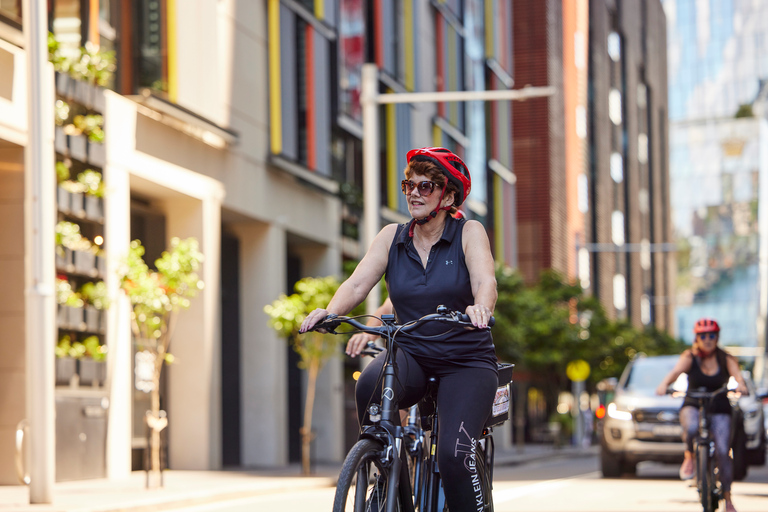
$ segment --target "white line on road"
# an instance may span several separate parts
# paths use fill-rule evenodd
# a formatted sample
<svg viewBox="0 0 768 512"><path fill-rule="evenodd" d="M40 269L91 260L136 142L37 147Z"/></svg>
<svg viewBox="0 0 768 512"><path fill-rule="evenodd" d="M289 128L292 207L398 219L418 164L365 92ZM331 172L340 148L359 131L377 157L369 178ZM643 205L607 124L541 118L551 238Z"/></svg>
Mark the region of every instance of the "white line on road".
<svg viewBox="0 0 768 512"><path fill-rule="evenodd" d="M580 478L590 478L599 475L599 472L592 472L560 479L543 481L538 483L514 487L509 489L493 492L493 498L494 504L506 502L527 495L543 491L549 491L566 485L568 481Z"/></svg>

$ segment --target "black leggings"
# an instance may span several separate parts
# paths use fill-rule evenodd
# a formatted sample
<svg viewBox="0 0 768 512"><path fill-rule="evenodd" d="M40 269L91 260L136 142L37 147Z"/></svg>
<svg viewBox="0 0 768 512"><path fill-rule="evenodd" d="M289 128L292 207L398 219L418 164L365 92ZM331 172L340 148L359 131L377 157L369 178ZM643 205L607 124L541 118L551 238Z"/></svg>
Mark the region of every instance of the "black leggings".
<svg viewBox="0 0 768 512"><path fill-rule="evenodd" d="M434 375L440 378L437 396L439 431L437 458L449 509L453 512L476 511L478 499L482 500L482 493L472 481L475 474L475 444L489 415L498 385L497 374L492 369L446 365L435 368L419 365L415 359L402 350L398 350L396 360L398 371L396 390L400 408L406 408L418 402L426 393L428 376ZM377 381L386 358L386 351L377 356L362 372L356 386L356 398L358 417L361 424L367 419L366 408L370 402L380 403L381 383Z"/></svg>

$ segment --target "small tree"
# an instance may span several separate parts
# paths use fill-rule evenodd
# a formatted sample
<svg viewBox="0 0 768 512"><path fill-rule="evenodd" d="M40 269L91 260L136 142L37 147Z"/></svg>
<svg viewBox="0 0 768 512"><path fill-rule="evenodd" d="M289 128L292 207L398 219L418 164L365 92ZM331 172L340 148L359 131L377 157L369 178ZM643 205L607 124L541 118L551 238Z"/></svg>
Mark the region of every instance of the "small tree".
<svg viewBox="0 0 768 512"><path fill-rule="evenodd" d="M300 357L299 367L307 371L307 391L304 410L303 426L301 430L302 448L302 470L305 475L310 474L310 448L313 437L312 428L312 417L318 374L330 357L337 353L338 342L333 335L327 335L312 331L299 336L299 329L306 316L316 308L325 308L338 288L339 282L333 277L320 278L306 277L295 284L295 293L289 296L283 294L270 305L265 306L264 311L270 316L269 325L279 333L287 338Z"/></svg>
<svg viewBox="0 0 768 512"><path fill-rule="evenodd" d="M203 283L198 277L197 272L204 256L198 251L198 242L193 237L183 240L172 238L170 251L163 252L161 257L155 261L157 271L151 271L143 259L145 251L139 240L132 241L125 263L120 272L121 286L131 301L132 307L132 330L140 350L149 355L153 366L152 382L148 390L151 394L151 409L146 416L151 431L151 471L160 472L160 433L167 424L167 420L160 410L160 377L164 363L172 360L168 351L178 310L189 308L191 299L203 288Z"/></svg>

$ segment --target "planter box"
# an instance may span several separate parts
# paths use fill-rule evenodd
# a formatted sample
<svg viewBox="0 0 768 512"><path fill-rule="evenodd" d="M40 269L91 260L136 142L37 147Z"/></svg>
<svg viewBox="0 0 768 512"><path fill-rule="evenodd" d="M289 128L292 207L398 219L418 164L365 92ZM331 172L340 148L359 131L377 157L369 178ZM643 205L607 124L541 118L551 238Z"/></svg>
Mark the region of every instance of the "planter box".
<svg viewBox="0 0 768 512"><path fill-rule="evenodd" d="M69 149L69 153L71 157L82 162L87 162L87 137L84 135L69 135L68 138L69 140L68 145Z"/></svg>
<svg viewBox="0 0 768 512"><path fill-rule="evenodd" d="M55 252L56 254L55 258L56 264L56 268L69 272L74 271L74 259L73 251L65 247L58 247Z"/></svg>
<svg viewBox="0 0 768 512"><path fill-rule="evenodd" d="M106 377L106 365L104 361L95 361L89 358L79 359L79 369L80 383L81 385L97 387L104 384Z"/></svg>
<svg viewBox="0 0 768 512"><path fill-rule="evenodd" d="M84 316L84 309L76 307L64 306L68 311L68 327L74 329L81 330L85 330L86 326Z"/></svg>
<svg viewBox="0 0 768 512"><path fill-rule="evenodd" d="M84 194L77 192L70 192L70 213L77 216L81 217L81 218L85 216Z"/></svg>
<svg viewBox="0 0 768 512"><path fill-rule="evenodd" d="M105 167L106 161L106 154L105 145L102 143L91 142L90 139L87 143L87 158L89 163L94 166L101 168Z"/></svg>
<svg viewBox="0 0 768 512"><path fill-rule="evenodd" d="M73 98L76 80L67 74L60 72L56 72L56 91L62 96L69 98Z"/></svg>
<svg viewBox="0 0 768 512"><path fill-rule="evenodd" d="M96 255L89 251L74 251L74 263L75 271L79 273L92 276L96 276L98 272L96 265Z"/></svg>
<svg viewBox="0 0 768 512"><path fill-rule="evenodd" d="M61 328L65 328L69 327L69 308L66 306L58 304L57 307L57 326Z"/></svg>
<svg viewBox="0 0 768 512"><path fill-rule="evenodd" d="M60 186L57 189L57 207L59 211L67 213L71 211L71 193Z"/></svg>
<svg viewBox="0 0 768 512"><path fill-rule="evenodd" d="M103 198L98 197L87 194L86 193L84 197L85 209L85 214L86 218L96 221L101 222L103 221Z"/></svg>
<svg viewBox="0 0 768 512"><path fill-rule="evenodd" d="M103 325L102 318L103 316L102 311L97 309L93 306L88 305L83 309L85 309L84 313L86 328L89 332L99 333L103 331Z"/></svg>
<svg viewBox="0 0 768 512"><path fill-rule="evenodd" d="M96 264L98 276L103 277L107 276L106 275L106 257L104 256L96 256Z"/></svg>
<svg viewBox="0 0 768 512"><path fill-rule="evenodd" d="M64 131L63 127L59 126L55 126L55 133L54 146L57 153L63 154L67 154L68 150L68 138Z"/></svg>
<svg viewBox="0 0 768 512"><path fill-rule="evenodd" d="M69 386L75 384L72 379L76 377L76 365L77 361L72 358L66 357L64 358L56 358L55 363L55 379L56 385L63 386Z"/></svg>

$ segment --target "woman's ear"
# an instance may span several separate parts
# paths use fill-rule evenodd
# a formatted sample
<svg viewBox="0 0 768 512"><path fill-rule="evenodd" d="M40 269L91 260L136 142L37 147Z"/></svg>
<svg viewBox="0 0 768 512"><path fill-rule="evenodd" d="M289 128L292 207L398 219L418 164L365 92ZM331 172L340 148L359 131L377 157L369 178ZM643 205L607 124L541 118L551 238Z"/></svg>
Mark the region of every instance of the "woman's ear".
<svg viewBox="0 0 768 512"><path fill-rule="evenodd" d="M450 192L445 194L443 198L443 205L447 207L449 206L453 206L455 203L455 197L456 191L452 191Z"/></svg>

